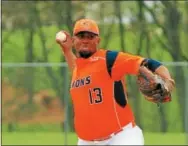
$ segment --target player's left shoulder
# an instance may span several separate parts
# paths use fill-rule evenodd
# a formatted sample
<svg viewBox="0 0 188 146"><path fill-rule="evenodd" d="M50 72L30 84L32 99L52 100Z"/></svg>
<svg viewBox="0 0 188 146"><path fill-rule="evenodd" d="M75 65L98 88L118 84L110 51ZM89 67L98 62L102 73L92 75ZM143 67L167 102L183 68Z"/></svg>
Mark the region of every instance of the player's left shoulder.
<svg viewBox="0 0 188 146"><path fill-rule="evenodd" d="M99 49L97 55L97 56L101 57L105 56L105 55L107 51L108 50L103 49Z"/></svg>
<svg viewBox="0 0 188 146"><path fill-rule="evenodd" d="M99 49L95 55L90 58L91 61L97 61L102 60L106 60L105 56L105 52L106 50Z"/></svg>

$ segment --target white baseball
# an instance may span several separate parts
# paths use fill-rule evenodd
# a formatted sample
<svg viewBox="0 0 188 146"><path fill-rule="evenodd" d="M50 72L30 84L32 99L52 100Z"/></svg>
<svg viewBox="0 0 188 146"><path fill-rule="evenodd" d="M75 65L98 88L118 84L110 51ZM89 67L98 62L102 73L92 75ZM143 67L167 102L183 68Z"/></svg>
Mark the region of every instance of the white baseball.
<svg viewBox="0 0 188 146"><path fill-rule="evenodd" d="M64 42L66 41L66 34L63 32L58 32L56 35L56 39L61 41Z"/></svg>

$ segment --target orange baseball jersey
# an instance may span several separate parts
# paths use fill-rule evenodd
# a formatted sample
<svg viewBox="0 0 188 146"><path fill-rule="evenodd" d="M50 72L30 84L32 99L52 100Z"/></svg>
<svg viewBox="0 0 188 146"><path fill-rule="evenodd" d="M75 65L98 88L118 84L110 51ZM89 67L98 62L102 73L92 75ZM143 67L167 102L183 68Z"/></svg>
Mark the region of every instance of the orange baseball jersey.
<svg viewBox="0 0 188 146"><path fill-rule="evenodd" d="M124 79L124 75L129 74L136 75L139 67L144 58L126 53L113 51L104 50L100 49L94 54L90 57L86 59L82 58L77 58L76 63L76 67L73 72L71 87L70 91L74 108L74 118L75 130L79 138L86 140L91 140L98 139L109 136L111 134L119 130L130 122L134 122L134 116L130 107L127 101L127 97L125 84Z"/></svg>

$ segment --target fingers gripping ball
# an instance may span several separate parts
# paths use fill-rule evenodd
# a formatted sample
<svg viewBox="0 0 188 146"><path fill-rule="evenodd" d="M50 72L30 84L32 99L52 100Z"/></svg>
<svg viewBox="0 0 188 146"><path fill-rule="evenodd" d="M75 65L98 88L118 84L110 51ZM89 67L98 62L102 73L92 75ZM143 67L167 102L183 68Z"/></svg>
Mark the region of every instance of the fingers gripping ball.
<svg viewBox="0 0 188 146"><path fill-rule="evenodd" d="M59 42L65 42L67 38L66 34L62 31L61 31L57 33L56 36L56 41Z"/></svg>
<svg viewBox="0 0 188 146"><path fill-rule="evenodd" d="M164 80L158 75L152 72L144 66L141 66L139 69L139 71L137 79L137 83L139 87L139 89L144 96L146 100L156 103L162 103L171 101L171 95L167 88L165 86L165 80Z"/></svg>

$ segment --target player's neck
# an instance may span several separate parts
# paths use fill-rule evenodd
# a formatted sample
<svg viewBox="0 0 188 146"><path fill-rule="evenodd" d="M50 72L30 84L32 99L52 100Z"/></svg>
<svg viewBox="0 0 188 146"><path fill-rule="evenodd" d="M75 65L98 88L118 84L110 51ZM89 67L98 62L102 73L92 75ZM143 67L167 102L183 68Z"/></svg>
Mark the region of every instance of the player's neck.
<svg viewBox="0 0 188 146"><path fill-rule="evenodd" d="M94 55L97 51L97 50L93 52L79 52L77 53L77 57L80 58L87 59Z"/></svg>

